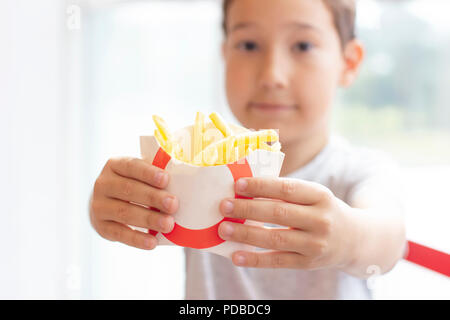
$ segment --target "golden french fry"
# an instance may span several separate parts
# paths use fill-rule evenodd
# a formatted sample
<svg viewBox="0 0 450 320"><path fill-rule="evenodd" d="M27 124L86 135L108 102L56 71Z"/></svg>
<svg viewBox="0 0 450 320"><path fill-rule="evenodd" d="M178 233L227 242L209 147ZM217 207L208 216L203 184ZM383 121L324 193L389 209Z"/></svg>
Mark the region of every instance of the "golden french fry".
<svg viewBox="0 0 450 320"><path fill-rule="evenodd" d="M155 129L155 133L154 131L155 137L158 141L160 145L168 154L172 154L173 148L173 146L172 141L165 141L162 136L159 130Z"/></svg>
<svg viewBox="0 0 450 320"><path fill-rule="evenodd" d="M274 152L279 152L281 149L281 145L279 141L278 141L271 145L269 145L265 142L262 142L259 149Z"/></svg>
<svg viewBox="0 0 450 320"><path fill-rule="evenodd" d="M250 153L254 151L251 147L247 147L249 148L246 148L245 153L243 158L244 158L250 155Z"/></svg>
<svg viewBox="0 0 450 320"><path fill-rule="evenodd" d="M249 148L254 151L254 150L258 149L258 136L254 134L253 135L249 135L247 139L246 140L246 144L248 147Z"/></svg>
<svg viewBox="0 0 450 320"><path fill-rule="evenodd" d="M202 154L203 158L202 160L204 165L207 166L212 166L218 163L218 150L215 148L211 148L204 153Z"/></svg>
<svg viewBox="0 0 450 320"><path fill-rule="evenodd" d="M164 120L160 117L155 115L153 115L153 119L158 131L159 131L160 135L164 141L165 143L164 142L165 148L164 146L165 151L169 154L172 154L173 149L173 145L172 136L168 127Z"/></svg>
<svg viewBox="0 0 450 320"><path fill-rule="evenodd" d="M254 142L256 141L259 149L262 142L274 142L278 141L278 135L276 131L272 129L267 129L269 130L254 131L243 133L236 135L236 141L245 141L240 143L243 144L247 144L247 145L256 143Z"/></svg>
<svg viewBox="0 0 450 320"><path fill-rule="evenodd" d="M216 164L221 161L219 161L218 153L218 149L216 148L207 148L207 149L196 155L192 161L190 163L197 166L209 166L218 165Z"/></svg>
<svg viewBox="0 0 450 320"><path fill-rule="evenodd" d="M216 148L218 153L218 159L216 163L216 165L223 165L228 163L232 163L234 158L233 155L233 150L235 142L235 136L231 136L227 138L222 140L218 143Z"/></svg>
<svg viewBox="0 0 450 320"><path fill-rule="evenodd" d="M154 130L154 135L158 142L160 146L164 149L166 148L166 143L164 139L161 134L161 132L157 129Z"/></svg>
<svg viewBox="0 0 450 320"><path fill-rule="evenodd" d="M227 144L234 144L234 138L235 137L231 136L230 137L222 139L216 142L211 144L202 151L203 156L202 157L206 154L210 154L214 152L210 149L216 149L218 158L216 164L225 164L225 153L226 155L225 149Z"/></svg>
<svg viewBox="0 0 450 320"><path fill-rule="evenodd" d="M273 151L272 150L271 146L270 146L266 143L265 142L261 142L258 149L269 151Z"/></svg>
<svg viewBox="0 0 450 320"><path fill-rule="evenodd" d="M168 154L173 156L173 144L171 140L167 140L169 141L166 141L165 150Z"/></svg>
<svg viewBox="0 0 450 320"><path fill-rule="evenodd" d="M182 152L178 152L178 160L182 161L183 162L190 163L191 161L191 153L192 155L191 146L191 135L187 134L182 134L184 135L179 136L177 140L173 142L175 143L174 144L178 145ZM178 147L174 147L175 149L175 155L176 153L176 148Z"/></svg>
<svg viewBox="0 0 450 320"><path fill-rule="evenodd" d="M173 148L174 150L174 154L175 158L181 161L183 161L184 155L184 151L181 146L177 143L175 143Z"/></svg>
<svg viewBox="0 0 450 320"><path fill-rule="evenodd" d="M220 130L224 136L224 137L228 137L232 135L234 133L233 132L220 115L215 112L214 112L210 114L209 117L218 130Z"/></svg>
<svg viewBox="0 0 450 320"><path fill-rule="evenodd" d="M260 149L264 149L268 151L272 151L272 148L265 142L278 142L278 135L276 131L272 129L267 130L254 131L241 134L237 135L236 138L235 148L237 150L235 154L234 161L240 160L246 157L253 151Z"/></svg>
<svg viewBox="0 0 450 320"><path fill-rule="evenodd" d="M277 141L277 142L272 145L271 146L271 150L269 151L276 152L280 152L281 150L281 145L279 141Z"/></svg>
<svg viewBox="0 0 450 320"><path fill-rule="evenodd" d="M162 148L168 153L179 160L195 165L202 166L207 166L222 165L243 160L246 157L252 152L258 149L275 152L281 151L281 146L277 132L272 129L256 131L250 131L239 134L234 134L232 130L218 114L214 112L209 116L212 122L206 125L205 121L205 117L201 112L197 112L192 136L179 137L185 141L182 143L183 147L179 144L179 140L175 141L165 121L160 117L154 115L153 119L156 125L155 137Z"/></svg>
<svg viewBox="0 0 450 320"><path fill-rule="evenodd" d="M269 130L263 130L255 132L254 134L257 135L258 142L258 146L259 148L262 143L263 142L275 142L279 140L278 134L276 131L272 129L267 129Z"/></svg>
<svg viewBox="0 0 450 320"><path fill-rule="evenodd" d="M226 141L224 147L225 148L224 153L224 164L235 162L233 160L234 158L233 151L235 143L236 138L234 136L230 136Z"/></svg>
<svg viewBox="0 0 450 320"><path fill-rule="evenodd" d="M235 152L233 162L235 162L239 164L241 164L245 163L245 158L250 155L251 151L252 152L254 151L247 145L243 145L244 148L242 148L242 144L241 146L235 148Z"/></svg>
<svg viewBox="0 0 450 320"><path fill-rule="evenodd" d="M153 114L153 119L155 124L157 128L160 132L165 141L171 140L172 138L172 136L168 127L166 123L161 117L154 115Z"/></svg>
<svg viewBox="0 0 450 320"><path fill-rule="evenodd" d="M250 144L249 146L248 144L248 149L252 150L253 151L257 150L258 148L257 144Z"/></svg>
<svg viewBox="0 0 450 320"><path fill-rule="evenodd" d="M236 137L235 148L236 152L234 161L236 161L244 157L245 157L246 149L246 141L248 140L248 136L245 134L243 134Z"/></svg>
<svg viewBox="0 0 450 320"><path fill-rule="evenodd" d="M216 128L214 127L215 128L210 128L205 130L203 133L203 150L211 144L220 140L224 138L223 134Z"/></svg>
<svg viewBox="0 0 450 320"><path fill-rule="evenodd" d="M193 131L193 136L194 158L194 164L199 165L203 163L198 161L200 158L196 156L202 153L203 147L203 133L205 125L204 124L204 116L201 112L197 112L195 123Z"/></svg>

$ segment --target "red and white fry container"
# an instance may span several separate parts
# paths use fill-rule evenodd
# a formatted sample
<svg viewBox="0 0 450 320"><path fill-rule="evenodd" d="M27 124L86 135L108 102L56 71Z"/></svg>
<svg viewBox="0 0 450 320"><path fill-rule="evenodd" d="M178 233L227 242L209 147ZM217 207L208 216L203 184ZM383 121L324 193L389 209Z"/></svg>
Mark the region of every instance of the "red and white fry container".
<svg viewBox="0 0 450 320"><path fill-rule="evenodd" d="M226 198L243 198L234 193L234 184L239 178L248 177L278 177L284 160L284 153L256 149L246 157L236 162L224 165L214 166L196 166L179 160L166 153L154 136L140 136L141 157L156 166L167 171L170 176L169 184L166 190L177 197L179 201L179 209L173 216L176 224L171 232L165 233L134 227L138 230L151 233L157 237L159 245L176 245L211 252L230 258L232 253L237 250L254 251L255 247L240 243L222 240L218 234L218 228L221 222L228 221L250 225L263 226L261 222L228 218L224 218L219 211L220 202ZM190 136L194 126L189 126L173 134L180 144L187 140L182 137ZM235 133L241 133L248 130L238 126L230 125Z"/></svg>

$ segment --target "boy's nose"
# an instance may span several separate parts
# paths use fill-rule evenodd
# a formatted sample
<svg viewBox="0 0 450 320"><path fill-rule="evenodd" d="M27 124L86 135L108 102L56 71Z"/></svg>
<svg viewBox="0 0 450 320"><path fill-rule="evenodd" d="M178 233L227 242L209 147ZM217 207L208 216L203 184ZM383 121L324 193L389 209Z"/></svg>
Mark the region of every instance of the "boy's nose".
<svg viewBox="0 0 450 320"><path fill-rule="evenodd" d="M283 89L287 87L288 83L288 72L286 59L282 59L284 58L276 50L272 50L266 54L263 60L259 77L260 87L266 90L279 89Z"/></svg>

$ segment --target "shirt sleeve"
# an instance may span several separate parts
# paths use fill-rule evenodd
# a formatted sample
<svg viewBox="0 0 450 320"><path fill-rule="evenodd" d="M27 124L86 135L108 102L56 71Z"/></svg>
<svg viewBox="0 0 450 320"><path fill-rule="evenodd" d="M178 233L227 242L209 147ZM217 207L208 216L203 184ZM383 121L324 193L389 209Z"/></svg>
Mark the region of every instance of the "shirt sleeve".
<svg viewBox="0 0 450 320"><path fill-rule="evenodd" d="M357 206L367 198L370 197L370 201L375 201L377 205L382 206L388 203L395 203L401 206L402 183L400 177L400 169L398 165L391 156L381 151L375 150L360 150L350 162L350 167L346 174L351 175L345 198L346 202L351 206Z"/></svg>

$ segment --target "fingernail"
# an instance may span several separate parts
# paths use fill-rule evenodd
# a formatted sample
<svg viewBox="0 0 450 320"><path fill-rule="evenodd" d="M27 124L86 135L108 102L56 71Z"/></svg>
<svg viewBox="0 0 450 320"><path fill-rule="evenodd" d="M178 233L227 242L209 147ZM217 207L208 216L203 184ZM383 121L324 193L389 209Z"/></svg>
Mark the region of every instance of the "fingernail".
<svg viewBox="0 0 450 320"><path fill-rule="evenodd" d="M234 228L231 224L232 223L222 223L220 227L220 232L222 236L227 237L231 236L233 234Z"/></svg>
<svg viewBox="0 0 450 320"><path fill-rule="evenodd" d="M236 188L238 192L243 192L247 188L248 184L247 180L245 179L239 179L236 183Z"/></svg>
<svg viewBox="0 0 450 320"><path fill-rule="evenodd" d="M153 240L151 239L148 238L144 239L144 245L145 247L150 249L154 247Z"/></svg>
<svg viewBox="0 0 450 320"><path fill-rule="evenodd" d="M222 211L223 213L228 215L232 213L234 208L234 205L232 201L228 200L226 200L225 202L224 200L222 207Z"/></svg>
<svg viewBox="0 0 450 320"><path fill-rule="evenodd" d="M166 197L163 201L163 205L165 209L169 211L171 208L173 202L173 198L171 197Z"/></svg>
<svg viewBox="0 0 450 320"><path fill-rule="evenodd" d="M161 229L163 230L163 232L167 233L171 231L172 231L173 227L173 219L171 218L161 218L159 221Z"/></svg>
<svg viewBox="0 0 450 320"><path fill-rule="evenodd" d="M244 265L246 262L246 258L245 256L241 254L237 254L235 258L235 260L236 264L240 265Z"/></svg>
<svg viewBox="0 0 450 320"><path fill-rule="evenodd" d="M161 184L165 181L166 173L162 172L163 171L158 171L155 175L155 182L157 186L163 185Z"/></svg>

